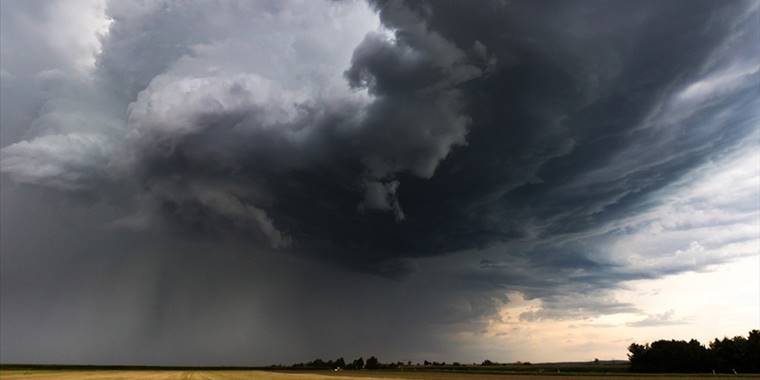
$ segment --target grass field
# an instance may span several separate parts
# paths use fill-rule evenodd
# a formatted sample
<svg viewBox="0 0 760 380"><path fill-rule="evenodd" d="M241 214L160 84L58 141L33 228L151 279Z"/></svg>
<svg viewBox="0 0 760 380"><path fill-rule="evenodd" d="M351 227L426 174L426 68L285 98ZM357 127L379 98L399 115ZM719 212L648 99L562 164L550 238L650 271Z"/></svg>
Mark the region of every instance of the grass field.
<svg viewBox="0 0 760 380"><path fill-rule="evenodd" d="M490 374L468 373L414 372L366 371L346 371L338 373L327 372L309 373L250 371L232 370L228 371L214 370L185 371L163 370L45 370L2 370L0 374L0 379L13 380L17 379L38 380L126 380L130 379L147 380L328 380L370 380L379 379L416 380L537 380L541 379L568 380L581 378L630 380L641 379L651 380L695 377L726 378L734 378L738 376L724 376L704 375L699 376L677 375L639 375L629 374L603 375L599 374L577 375L547 374ZM740 376L744 378L760 378L760 376Z"/></svg>

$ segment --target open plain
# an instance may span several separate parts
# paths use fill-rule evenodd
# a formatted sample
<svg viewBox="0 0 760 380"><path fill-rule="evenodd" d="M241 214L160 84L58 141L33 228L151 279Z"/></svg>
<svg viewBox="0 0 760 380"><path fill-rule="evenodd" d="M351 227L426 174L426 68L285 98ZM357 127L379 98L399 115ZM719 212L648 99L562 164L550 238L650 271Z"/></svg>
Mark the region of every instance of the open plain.
<svg viewBox="0 0 760 380"><path fill-rule="evenodd" d="M650 380L663 379L704 377L717 378L737 378L733 375L657 375L617 374L612 375L600 374L575 375L551 374L488 374L466 373L416 372L365 371L346 371L338 373L327 372L311 373L279 372L232 370L228 371L212 370L186 371L162 370L133 370L129 371L109 370L88 370L80 371L58 370L9 370L0 372L0 379L9 380L127 380L135 379L140 380L331 380L432 380L436 379L447 380L538 380L546 378L557 380L567 380L584 378L603 379L627 379L632 380L645 379ZM760 378L759 376L739 376L745 378Z"/></svg>

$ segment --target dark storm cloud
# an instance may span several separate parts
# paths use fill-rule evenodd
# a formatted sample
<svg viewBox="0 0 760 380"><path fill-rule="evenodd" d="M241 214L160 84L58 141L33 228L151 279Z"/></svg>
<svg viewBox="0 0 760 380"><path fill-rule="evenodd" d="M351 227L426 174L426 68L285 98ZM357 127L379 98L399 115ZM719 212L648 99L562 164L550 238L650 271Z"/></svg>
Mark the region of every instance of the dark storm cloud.
<svg viewBox="0 0 760 380"><path fill-rule="evenodd" d="M305 100L261 76L241 74L195 78L173 73L155 77L186 51L160 50L169 56L151 54L136 67L122 68L129 61L120 54L134 54L172 38L171 47L213 39L215 31L202 35L178 31L200 14L183 6L161 7L140 19L138 27L161 30L161 39L121 34L132 25L116 15L99 64L105 78L126 87L146 88L129 107L127 128L138 135L126 149L138 169L138 181L158 203L160 214L184 225L205 228L222 224L257 225L273 246L281 246L285 235L292 236L296 247L313 254L330 249L339 261L358 249L379 260L441 253L525 237L528 220L544 225L538 233L547 236L590 228L637 205L637 200L708 158L716 146L732 146L748 129L739 119L712 123L699 113L677 123L693 125L689 138L669 141L668 149L652 149L650 160L634 156L614 159L634 146L655 146L675 130L645 125L648 114L675 90L698 79L699 66L734 31L730 22L707 24L712 17L736 19L746 7L741 3L696 6L686 15L679 6L644 3L629 10L598 3L560 7L549 13L543 4L489 4L472 10L458 9L464 5L388 2L377 5L381 18L395 38L372 32L357 46L345 77L353 88L367 88L372 98L366 106L350 99ZM68 141L35 144L19 143L4 150L4 168L18 180L76 189L87 175L99 177L97 165L109 148L95 136L44 136ZM753 105L752 86L710 104L705 114L729 107L745 109ZM186 21L155 26L166 12ZM39 175L32 169L42 167L28 156L47 161L50 170ZM599 30L589 30L588 19L604 20ZM330 240L324 249L312 249L323 240ZM54 151L41 152L49 146L62 146ZM317 219L330 219L329 227Z"/></svg>
<svg viewBox="0 0 760 380"><path fill-rule="evenodd" d="M609 242L644 228L639 218L662 204L660 197L697 168L751 146L758 107L757 7L748 2L481 2L476 8L465 2L372 1L384 30L344 22L369 15L360 3L335 3L328 9L317 2L298 5L262 1L223 4L212 12L200 3L109 3L110 26L90 76L83 79L63 63L25 73L22 58L10 58L9 35L22 35L22 28L3 28L3 145L0 168L4 174L3 287L4 331L21 331L40 326L40 337L63 333L62 341L74 340L88 329L58 332L54 321L24 321L26 313L44 314L44 305L25 304L26 296L68 299L88 292L104 279L90 273L75 281L62 271L115 273L117 278L80 308L113 316L133 310L139 315L111 333L111 321L95 322L103 338L91 338L88 350L112 339L126 342L129 353L154 336L163 337L147 355L168 351L172 341L192 346L209 341L253 348L256 344L230 338L250 319L244 338L282 342L272 353L303 347L291 355L336 354L349 345L411 356L440 346L445 329L475 331L507 301L506 290L543 301L543 309L522 314L520 320L569 319L638 311L634 305L611 298L606 292L624 281L699 269L727 258L711 257L698 265L672 259L645 266L627 265L608 253ZM51 241L26 245L46 211L9 207L13 204L59 204L61 215L80 215L74 241L66 241L66 227L48 226ZM37 285L6 268L38 264L36 255L56 262ZM17 333L4 334L3 350L18 346L18 357L34 354L35 347ZM181 350L171 357L132 356L120 360L179 363L193 354ZM64 306L55 307L64 324L71 325L82 316ZM245 363L246 356L209 357L212 363ZM62 296L38 294L58 282L65 284ZM20 11L4 2L3 25ZM30 83L40 87L43 95L14 92ZM204 325L223 326L220 333L191 332ZM127 295L123 302L108 307L110 292ZM259 362L280 357L256 348ZM52 246L65 251L57 258L41 253ZM407 336L405 350L387 335ZM333 18L331 24L314 21L313 13ZM113 361L112 352L94 360ZM95 251L114 252L103 259Z"/></svg>

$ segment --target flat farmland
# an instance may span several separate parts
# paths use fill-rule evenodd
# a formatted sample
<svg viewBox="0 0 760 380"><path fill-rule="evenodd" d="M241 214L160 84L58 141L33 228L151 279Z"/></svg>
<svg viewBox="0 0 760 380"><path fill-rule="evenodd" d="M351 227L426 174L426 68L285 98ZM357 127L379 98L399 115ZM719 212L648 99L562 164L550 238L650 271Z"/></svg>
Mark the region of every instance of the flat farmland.
<svg viewBox="0 0 760 380"><path fill-rule="evenodd" d="M566 380L585 378L630 380L641 379L649 380L681 378L736 378L737 376L705 375L690 376L686 375L639 375L631 374L609 375L598 374L580 375L545 374L488 374L466 373L416 372L365 371L346 371L338 373L324 372L304 373L231 370L227 371L216 370L202 371L146 370L121 371L117 370L7 370L0 372L0 378L10 380L22 379L33 380L127 380L131 379L144 380L388 380L392 379L401 380L535 380L543 379ZM760 378L760 376L738 376L743 378Z"/></svg>

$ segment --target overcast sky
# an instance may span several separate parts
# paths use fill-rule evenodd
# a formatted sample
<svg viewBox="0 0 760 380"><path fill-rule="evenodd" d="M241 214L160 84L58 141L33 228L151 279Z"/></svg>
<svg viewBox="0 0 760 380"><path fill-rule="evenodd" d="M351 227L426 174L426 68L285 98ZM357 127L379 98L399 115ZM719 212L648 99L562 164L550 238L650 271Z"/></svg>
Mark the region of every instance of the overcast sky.
<svg viewBox="0 0 760 380"><path fill-rule="evenodd" d="M254 365L377 354L381 360L542 361L624 359L628 344L660 338L700 338L744 335L760 323L760 1L634 1L339 1L317 0L202 1L10 0L0 2L0 361L32 363Z"/></svg>

